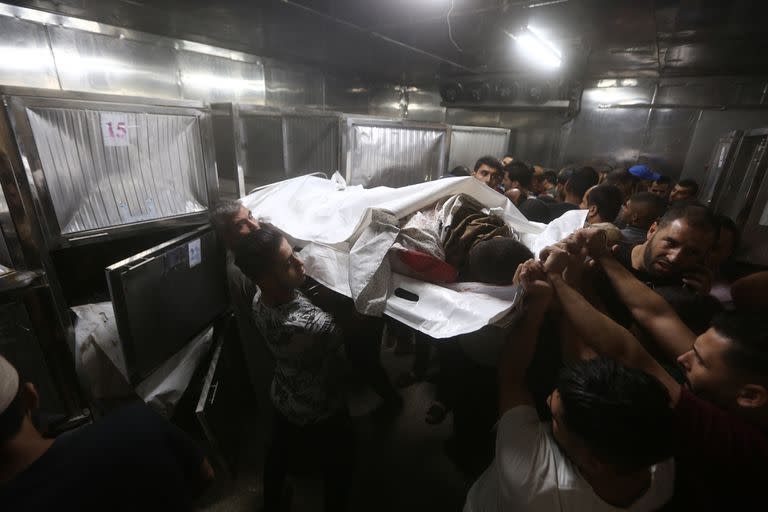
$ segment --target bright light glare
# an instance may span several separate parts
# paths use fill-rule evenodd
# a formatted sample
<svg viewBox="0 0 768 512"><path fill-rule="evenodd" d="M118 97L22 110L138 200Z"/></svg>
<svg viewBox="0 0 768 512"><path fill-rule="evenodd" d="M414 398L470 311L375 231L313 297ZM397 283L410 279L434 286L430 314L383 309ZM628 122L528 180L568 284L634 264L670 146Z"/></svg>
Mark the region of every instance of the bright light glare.
<svg viewBox="0 0 768 512"><path fill-rule="evenodd" d="M209 74L187 73L182 73L182 80L185 84L205 88L212 88L216 89L240 91L254 90L259 91L264 89L264 80L252 80L213 75Z"/></svg>
<svg viewBox="0 0 768 512"><path fill-rule="evenodd" d="M47 48L43 49L33 48L0 47L0 53L3 57L0 60L0 69L7 69L13 71L34 71L53 67L53 60L51 55Z"/></svg>
<svg viewBox="0 0 768 512"><path fill-rule="evenodd" d="M528 26L526 32L516 37L516 41L526 57L534 61L547 67L559 67L562 61L561 54L550 42L545 39L540 31L534 27Z"/></svg>

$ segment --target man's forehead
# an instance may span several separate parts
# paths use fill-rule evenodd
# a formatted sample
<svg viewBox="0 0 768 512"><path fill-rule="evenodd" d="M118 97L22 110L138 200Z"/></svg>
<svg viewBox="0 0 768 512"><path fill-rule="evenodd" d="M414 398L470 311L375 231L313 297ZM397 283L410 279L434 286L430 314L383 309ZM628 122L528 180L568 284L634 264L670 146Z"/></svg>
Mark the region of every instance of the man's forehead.
<svg viewBox="0 0 768 512"><path fill-rule="evenodd" d="M248 218L251 214L251 211L247 208L246 207L241 205L240 208L235 216L236 219Z"/></svg>
<svg viewBox="0 0 768 512"><path fill-rule="evenodd" d="M680 218L673 221L660 231L665 235L684 238L690 241L714 241L715 235L713 232L700 227L690 225L684 218Z"/></svg>
<svg viewBox="0 0 768 512"><path fill-rule="evenodd" d="M719 333L714 327L710 327L709 329L699 336L697 338L694 344L695 349L704 360L708 357L717 357L726 351L731 342L728 338Z"/></svg>

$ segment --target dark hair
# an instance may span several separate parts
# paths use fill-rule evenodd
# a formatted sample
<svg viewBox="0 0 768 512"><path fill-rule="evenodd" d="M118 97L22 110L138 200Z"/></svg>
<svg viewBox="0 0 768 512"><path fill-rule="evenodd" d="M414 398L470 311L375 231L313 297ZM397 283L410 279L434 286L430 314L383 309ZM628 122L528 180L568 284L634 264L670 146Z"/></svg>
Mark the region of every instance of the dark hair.
<svg viewBox="0 0 768 512"><path fill-rule="evenodd" d="M571 178L575 172L575 169L571 168L564 168L558 173L557 182L558 184L565 185Z"/></svg>
<svg viewBox="0 0 768 512"><path fill-rule="evenodd" d="M617 186L622 185L629 185L633 184L638 179L635 177L625 169L617 169L608 173L603 183L604 184Z"/></svg>
<svg viewBox="0 0 768 512"><path fill-rule="evenodd" d="M574 363L560 371L557 389L565 412L560 419L569 431L581 439L595 456L614 467L619 474L641 470L670 457L673 451L675 435L673 431L676 421L667 389L653 376L640 370L623 366L611 359L601 357Z"/></svg>
<svg viewBox="0 0 768 512"><path fill-rule="evenodd" d="M500 174L502 173L503 167L502 163L499 160L492 156L484 156L477 160L474 167L474 172L477 172L479 168L483 165L489 166L490 167Z"/></svg>
<svg viewBox="0 0 768 512"><path fill-rule="evenodd" d="M653 183L664 184L669 184L671 183L671 179L669 176L661 175L660 174L659 179L658 179L653 182Z"/></svg>
<svg viewBox="0 0 768 512"><path fill-rule="evenodd" d="M557 174L555 171L551 170L546 170L543 174L543 179L553 184L556 184L558 179Z"/></svg>
<svg viewBox="0 0 768 512"><path fill-rule="evenodd" d="M523 162L519 161L514 161L504 167L504 173L506 173L510 181L518 181L520 185L523 189L530 189L534 173L533 169L528 166Z"/></svg>
<svg viewBox="0 0 768 512"><path fill-rule="evenodd" d="M236 266L248 277L254 281L259 280L263 275L271 270L272 264L284 238L283 234L271 225L265 224L261 229L243 236L237 245L234 251Z"/></svg>
<svg viewBox="0 0 768 512"><path fill-rule="evenodd" d="M691 189L692 195L695 196L697 195L699 190L699 186L697 182L691 179L680 180L677 184L681 187L688 189Z"/></svg>
<svg viewBox="0 0 768 512"><path fill-rule="evenodd" d="M471 280L484 283L498 285L506 285L511 284L518 265L533 257L533 253L524 245L520 242L508 237L497 237L477 243L469 252L469 275Z"/></svg>
<svg viewBox="0 0 768 512"><path fill-rule="evenodd" d="M719 227L719 230L725 230L731 232L733 236L733 250L731 256L731 258L739 247L741 242L741 234L740 230L734 221L730 218L724 215L716 215L715 220Z"/></svg>
<svg viewBox="0 0 768 512"><path fill-rule="evenodd" d="M587 201L588 206L596 205L598 213L604 222L613 222L617 217L623 202L623 194L618 188L612 185L597 185L588 192Z"/></svg>
<svg viewBox="0 0 768 512"><path fill-rule="evenodd" d="M26 413L22 390L23 388L21 377L19 375L19 388L14 398L2 413L0 413L0 446L18 434L22 424L25 413Z"/></svg>
<svg viewBox="0 0 768 512"><path fill-rule="evenodd" d="M665 299L680 318L683 323L697 335L700 335L708 329L714 317L723 310L721 303L715 298L710 295L701 295L693 291L688 288L677 285L678 286L663 286L655 287L654 291Z"/></svg>
<svg viewBox="0 0 768 512"><path fill-rule="evenodd" d="M643 219L651 223L659 219L664 213L667 205L664 198L650 192L644 191L633 194L630 199L633 205L644 205L648 207L649 211L649 218Z"/></svg>
<svg viewBox="0 0 768 512"><path fill-rule="evenodd" d="M712 326L719 334L731 341L730 345L723 356L730 367L738 371L747 373L751 376L761 378L764 382L768 381L768 317L764 314L760 314L733 312L722 312L713 319Z"/></svg>
<svg viewBox="0 0 768 512"><path fill-rule="evenodd" d="M219 237L221 237L228 233L232 225L232 220L239 212L242 206L242 205L239 201L229 200L224 200L218 204L211 214L210 220L213 227Z"/></svg>
<svg viewBox="0 0 768 512"><path fill-rule="evenodd" d="M581 199L589 189L598 183L599 177L596 171L590 167L582 167L582 168L574 172L572 176L568 181L565 189Z"/></svg>
<svg viewBox="0 0 768 512"><path fill-rule="evenodd" d="M719 226L715 217L709 209L701 205L682 202L676 202L666 211L659 221L658 227L663 228L677 220L684 220L691 227L713 233L716 241L719 236Z"/></svg>
<svg viewBox="0 0 768 512"><path fill-rule="evenodd" d="M468 168L466 166L460 165L455 167L448 172L448 175L456 177L466 176L470 176L470 172Z"/></svg>

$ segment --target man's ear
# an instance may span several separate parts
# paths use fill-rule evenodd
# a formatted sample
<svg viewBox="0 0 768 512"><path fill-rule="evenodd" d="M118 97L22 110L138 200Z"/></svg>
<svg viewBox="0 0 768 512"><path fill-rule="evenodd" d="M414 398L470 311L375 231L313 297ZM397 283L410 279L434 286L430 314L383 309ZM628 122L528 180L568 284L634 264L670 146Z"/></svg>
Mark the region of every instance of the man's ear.
<svg viewBox="0 0 768 512"><path fill-rule="evenodd" d="M737 402L740 407L747 408L754 408L752 409L763 407L768 403L768 391L764 386L757 384L745 384L739 391L737 397Z"/></svg>
<svg viewBox="0 0 768 512"><path fill-rule="evenodd" d="M651 239L658 229L658 221L655 221L650 227L647 234L646 239L649 240Z"/></svg>
<svg viewBox="0 0 768 512"><path fill-rule="evenodd" d="M597 215L597 205L590 205L588 208L588 218L592 217L596 215Z"/></svg>

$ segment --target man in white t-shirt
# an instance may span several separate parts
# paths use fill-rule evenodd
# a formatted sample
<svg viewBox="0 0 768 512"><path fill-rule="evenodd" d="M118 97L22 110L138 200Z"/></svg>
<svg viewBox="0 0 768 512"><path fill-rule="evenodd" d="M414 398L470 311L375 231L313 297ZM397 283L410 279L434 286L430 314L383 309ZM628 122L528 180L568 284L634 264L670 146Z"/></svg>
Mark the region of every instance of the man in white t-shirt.
<svg viewBox="0 0 768 512"><path fill-rule="evenodd" d="M552 417L551 423L540 420L525 384L525 374L535 350L537 335L552 300L553 292L545 277L542 264L531 260L520 266L515 279L526 289L526 313L509 337L499 366L500 418L497 429L496 454L492 464L470 489L464 509L468 512L535 510L540 511L656 511L671 497L674 483L674 465L669 455L672 451L669 432L674 424L666 388L654 377L641 371L625 367L612 360L600 358L573 364L561 372L557 388L547 401Z"/></svg>

